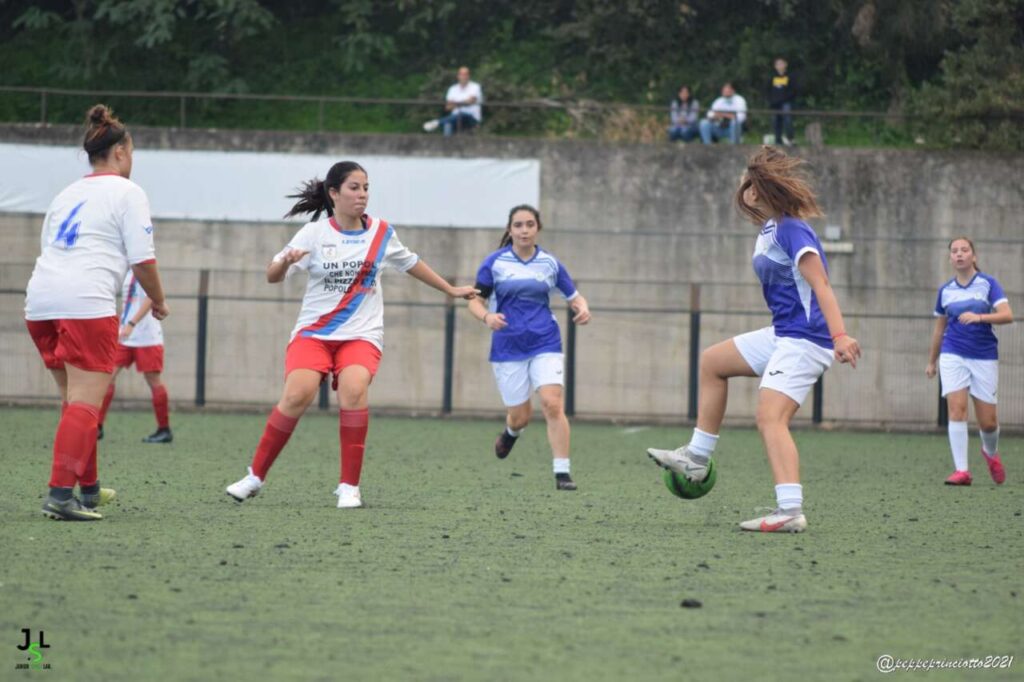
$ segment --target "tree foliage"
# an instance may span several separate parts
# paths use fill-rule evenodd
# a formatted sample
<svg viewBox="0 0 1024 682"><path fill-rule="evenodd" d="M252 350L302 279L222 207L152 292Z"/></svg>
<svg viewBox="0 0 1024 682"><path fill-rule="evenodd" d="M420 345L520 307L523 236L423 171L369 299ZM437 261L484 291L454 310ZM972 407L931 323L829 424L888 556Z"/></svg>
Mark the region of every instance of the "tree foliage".
<svg viewBox="0 0 1024 682"><path fill-rule="evenodd" d="M42 0L30 2L0 0L0 55L6 67L0 79L6 84L128 89L321 94L439 98L458 64L469 64L491 100L603 101L663 104L686 82L705 104L715 97L722 82L731 79L753 108L762 108L773 57L786 55L800 83L804 108L879 109L923 119L918 134L967 146L1006 146L1020 150L1021 69L1024 64L1024 0L392 0ZM531 111L502 110L489 118L501 130L554 130L569 124Z"/></svg>

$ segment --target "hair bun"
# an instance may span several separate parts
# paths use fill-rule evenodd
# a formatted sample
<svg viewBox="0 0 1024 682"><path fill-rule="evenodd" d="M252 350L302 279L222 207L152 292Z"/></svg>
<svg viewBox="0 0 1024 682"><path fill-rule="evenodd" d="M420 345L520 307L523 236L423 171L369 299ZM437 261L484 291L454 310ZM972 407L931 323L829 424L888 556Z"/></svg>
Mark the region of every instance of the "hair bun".
<svg viewBox="0 0 1024 682"><path fill-rule="evenodd" d="M99 125L110 122L110 111L106 105L100 104L96 104L88 111L88 119L92 124Z"/></svg>

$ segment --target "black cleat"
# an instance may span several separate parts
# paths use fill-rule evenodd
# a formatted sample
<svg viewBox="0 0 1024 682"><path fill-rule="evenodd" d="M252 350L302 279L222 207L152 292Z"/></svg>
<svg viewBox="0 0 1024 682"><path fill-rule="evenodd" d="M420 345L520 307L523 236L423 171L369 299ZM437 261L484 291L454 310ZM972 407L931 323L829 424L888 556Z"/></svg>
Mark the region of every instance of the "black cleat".
<svg viewBox="0 0 1024 682"><path fill-rule="evenodd" d="M97 441L102 440L104 436L104 432L103 425L99 423L97 430Z"/></svg>
<svg viewBox="0 0 1024 682"><path fill-rule="evenodd" d="M568 473L556 474L556 490L565 491L573 491L577 490L577 486Z"/></svg>
<svg viewBox="0 0 1024 682"><path fill-rule="evenodd" d="M506 458L510 453L518 437L509 435L507 430L503 430L495 442L495 454L500 459Z"/></svg>
<svg viewBox="0 0 1024 682"><path fill-rule="evenodd" d="M173 436L170 428L159 428L156 432L142 439L142 442L147 443L171 443L173 439Z"/></svg>
<svg viewBox="0 0 1024 682"><path fill-rule="evenodd" d="M48 495L41 510L43 515L54 520L77 521L97 521L103 518L101 514L92 509L83 506L77 498L72 497L67 500L58 500Z"/></svg>

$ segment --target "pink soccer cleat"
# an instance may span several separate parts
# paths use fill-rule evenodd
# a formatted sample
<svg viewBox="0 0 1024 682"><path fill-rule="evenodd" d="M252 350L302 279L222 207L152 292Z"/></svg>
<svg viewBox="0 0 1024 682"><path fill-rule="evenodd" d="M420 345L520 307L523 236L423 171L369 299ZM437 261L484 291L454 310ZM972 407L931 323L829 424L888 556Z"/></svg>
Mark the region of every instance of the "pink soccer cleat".
<svg viewBox="0 0 1024 682"><path fill-rule="evenodd" d="M982 449L982 454L988 466L989 471L993 481L997 484L1000 484L1004 483L1006 477L1005 470L1003 466L998 452L991 457Z"/></svg>
<svg viewBox="0 0 1024 682"><path fill-rule="evenodd" d="M960 471L956 471L945 480L945 485L964 486L970 486L972 483L972 478L970 473L966 470Z"/></svg>

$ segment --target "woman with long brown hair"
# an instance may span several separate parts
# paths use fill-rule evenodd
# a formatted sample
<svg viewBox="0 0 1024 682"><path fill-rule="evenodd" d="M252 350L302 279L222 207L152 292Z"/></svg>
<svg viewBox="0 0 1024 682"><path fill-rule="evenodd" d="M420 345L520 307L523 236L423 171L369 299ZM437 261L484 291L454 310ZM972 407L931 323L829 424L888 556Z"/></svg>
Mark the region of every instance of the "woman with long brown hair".
<svg viewBox="0 0 1024 682"><path fill-rule="evenodd" d="M539 210L527 204L510 209L507 225L497 250L486 257L478 270L475 286L481 297L469 300L470 313L493 331L490 359L498 388L507 411L506 425L495 442L495 455L501 459L507 457L532 415L531 396L534 391L538 394L547 425L547 434L552 453L556 489L562 491L577 490L570 474L570 426L564 411L563 384L564 360L559 326L550 308L549 295L556 290L568 301L574 313L574 324L587 324L591 317L587 302L560 261L537 244L542 225Z"/></svg>
<svg viewBox="0 0 1024 682"><path fill-rule="evenodd" d="M689 443L675 450L648 449L648 455L659 465L699 482L707 476L727 403L728 379L735 377L761 377L756 421L774 477L777 507L771 513L739 524L743 530L766 532L801 532L806 528L799 472L799 454L789 429L789 423L813 386L835 359L855 366L861 352L857 341L847 334L839 306L829 282L827 261L818 237L804 219L823 215L802 168L804 162L772 147L764 147L750 158L735 197L738 210L760 228L753 255L753 265L772 316L772 325L719 343L701 352L697 426Z"/></svg>
<svg viewBox="0 0 1024 682"><path fill-rule="evenodd" d="M1001 485L1005 480L1005 471L998 453L999 430L996 407L998 380L998 341L992 331L992 324L1007 324L1013 321L1013 314L1001 285L994 277L979 271L974 243L969 238L961 236L949 241L949 258L956 275L939 288L935 310L936 320L925 374L930 378L935 376L938 363L942 392L948 407L948 434L955 470L944 482L948 485L971 485L972 478L968 468L968 394L973 398L982 446L981 452L994 482Z"/></svg>

